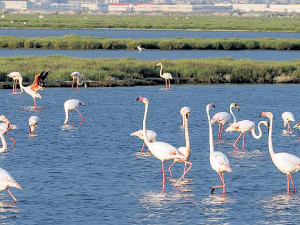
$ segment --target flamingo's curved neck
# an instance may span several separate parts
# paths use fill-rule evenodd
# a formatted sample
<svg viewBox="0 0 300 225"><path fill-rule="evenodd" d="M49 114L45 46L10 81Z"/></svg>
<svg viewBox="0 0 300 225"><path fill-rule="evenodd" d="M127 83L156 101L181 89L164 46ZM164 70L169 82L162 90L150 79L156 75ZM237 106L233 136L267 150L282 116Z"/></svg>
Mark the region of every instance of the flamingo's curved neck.
<svg viewBox="0 0 300 225"><path fill-rule="evenodd" d="M255 139L260 139L262 136L262 131L260 126L263 122L262 121L258 123L258 135L256 135L255 129L255 125L251 131L252 135Z"/></svg>
<svg viewBox="0 0 300 225"><path fill-rule="evenodd" d="M272 135L273 121L273 117L269 118L270 120L269 135L268 141L269 151L271 157L272 159L275 153L274 152L272 140Z"/></svg>
<svg viewBox="0 0 300 225"><path fill-rule="evenodd" d="M147 136L146 127L146 120L148 109L148 103L145 103L145 109L143 123L143 133L144 141L147 146L150 150L151 151L151 149L149 147L150 142L149 141Z"/></svg>
<svg viewBox="0 0 300 225"><path fill-rule="evenodd" d="M235 106L231 105L230 108L230 113L232 116L234 120L233 123L236 123L236 118L232 110L232 108Z"/></svg>
<svg viewBox="0 0 300 225"><path fill-rule="evenodd" d="M6 151L7 147L7 143L2 133L0 131L0 138L2 143L2 147L0 149L0 153L2 153Z"/></svg>
<svg viewBox="0 0 300 225"><path fill-rule="evenodd" d="M209 109L210 109L208 105L206 108L206 109L209 125L209 139L210 153L211 155L214 151L214 147L213 138L213 134L211 121L209 113Z"/></svg>
<svg viewBox="0 0 300 225"><path fill-rule="evenodd" d="M65 109L65 119L64 124L67 124L68 120L68 109Z"/></svg>
<svg viewBox="0 0 300 225"><path fill-rule="evenodd" d="M160 67L161 65L160 72L160 77L164 77L162 75L162 67L163 67L161 63Z"/></svg>
<svg viewBox="0 0 300 225"><path fill-rule="evenodd" d="M186 149L186 156L187 158L190 154L191 149L190 146L189 134L188 125L188 118L186 117L184 118L185 122L185 133Z"/></svg>

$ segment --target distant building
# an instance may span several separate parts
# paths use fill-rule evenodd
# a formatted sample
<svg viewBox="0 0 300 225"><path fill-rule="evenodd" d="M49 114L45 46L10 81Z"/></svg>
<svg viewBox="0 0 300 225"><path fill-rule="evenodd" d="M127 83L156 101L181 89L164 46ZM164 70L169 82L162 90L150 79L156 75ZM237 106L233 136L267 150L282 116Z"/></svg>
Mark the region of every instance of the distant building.
<svg viewBox="0 0 300 225"><path fill-rule="evenodd" d="M15 0L13 1L2 1L3 5L5 10L11 10L22 11L27 10L31 8L32 4L30 1L22 0Z"/></svg>

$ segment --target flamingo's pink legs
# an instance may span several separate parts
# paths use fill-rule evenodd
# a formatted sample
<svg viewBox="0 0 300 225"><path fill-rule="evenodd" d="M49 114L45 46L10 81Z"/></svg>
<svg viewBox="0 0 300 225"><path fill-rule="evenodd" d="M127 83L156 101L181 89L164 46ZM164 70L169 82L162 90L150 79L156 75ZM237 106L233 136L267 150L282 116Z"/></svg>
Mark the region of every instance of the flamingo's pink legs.
<svg viewBox="0 0 300 225"><path fill-rule="evenodd" d="M145 143L144 141L141 151L142 153L144 151Z"/></svg>
<svg viewBox="0 0 300 225"><path fill-rule="evenodd" d="M289 179L290 177L293 188L294 192L296 192L296 189L293 181L292 176L291 174L287 174L287 194L289 194Z"/></svg>
<svg viewBox="0 0 300 225"><path fill-rule="evenodd" d="M15 92L15 79L13 79L13 92Z"/></svg>
<svg viewBox="0 0 300 225"><path fill-rule="evenodd" d="M163 194L165 190L165 174L164 165L164 161L162 161L162 167L163 177L162 186L163 184L162 189Z"/></svg>
<svg viewBox="0 0 300 225"><path fill-rule="evenodd" d="M74 87L74 81L75 81L73 76L72 87L72 91Z"/></svg>
<svg viewBox="0 0 300 225"><path fill-rule="evenodd" d="M170 178L172 178L172 174L171 169L176 162L177 161L173 161L173 162L169 167L168 169L170 174Z"/></svg>
<svg viewBox="0 0 300 225"><path fill-rule="evenodd" d="M188 161L183 161L191 166L189 166L189 167L183 174L180 178L175 185L176 186L178 186L179 182L183 179L186 174L192 167L192 163Z"/></svg>
<svg viewBox="0 0 300 225"><path fill-rule="evenodd" d="M165 83L167 89L168 87L167 78L166 80L165 78Z"/></svg>
<svg viewBox="0 0 300 225"><path fill-rule="evenodd" d="M81 114L78 109L75 109L76 111L82 119L80 123L81 124L85 119Z"/></svg>
<svg viewBox="0 0 300 225"><path fill-rule="evenodd" d="M72 121L73 126L75 124L74 120L73 111L72 109L71 113Z"/></svg>
<svg viewBox="0 0 300 225"><path fill-rule="evenodd" d="M78 88L79 82L79 78L77 76L77 87L76 87L78 92L79 88L79 86Z"/></svg>
<svg viewBox="0 0 300 225"><path fill-rule="evenodd" d="M289 120L287 124L288 126L288 131L291 131L290 123Z"/></svg>
<svg viewBox="0 0 300 225"><path fill-rule="evenodd" d="M224 173L218 173L219 176L222 182L222 185L220 185L212 186L211 191L212 195L214 193L214 189L217 188L223 188L223 194L225 194L225 184L224 177Z"/></svg>
<svg viewBox="0 0 300 225"><path fill-rule="evenodd" d="M6 189L7 191L11 196L14 202L17 202L18 201L9 189L8 188Z"/></svg>
<svg viewBox="0 0 300 225"><path fill-rule="evenodd" d="M242 134L242 132L241 132L234 143L233 146L235 149L239 149L238 148L236 145L238 141Z"/></svg>
<svg viewBox="0 0 300 225"><path fill-rule="evenodd" d="M34 104L34 108L37 109L37 105L36 100L37 99L33 98Z"/></svg>
<svg viewBox="0 0 300 225"><path fill-rule="evenodd" d="M13 143L12 146L13 147L16 142L12 137L7 134L6 135L7 137L11 139Z"/></svg>
<svg viewBox="0 0 300 225"><path fill-rule="evenodd" d="M171 88L170 83L170 79L168 79L169 83L169 88Z"/></svg>
<svg viewBox="0 0 300 225"><path fill-rule="evenodd" d="M222 125L222 128L220 134L220 138L221 140L222 136L224 125Z"/></svg>
<svg viewBox="0 0 300 225"><path fill-rule="evenodd" d="M221 124L219 124L218 135L218 139L220 139L220 136Z"/></svg>

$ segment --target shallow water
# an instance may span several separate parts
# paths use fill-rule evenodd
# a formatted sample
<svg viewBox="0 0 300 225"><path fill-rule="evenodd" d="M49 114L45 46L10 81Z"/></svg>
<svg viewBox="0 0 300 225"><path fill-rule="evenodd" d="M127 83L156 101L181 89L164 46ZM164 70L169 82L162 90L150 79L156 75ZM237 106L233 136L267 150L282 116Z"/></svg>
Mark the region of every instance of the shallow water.
<svg viewBox="0 0 300 225"><path fill-rule="evenodd" d="M165 91L164 86L116 88L92 88L73 91L69 88L47 88L41 92L42 100L37 100L40 110L33 110L29 108L33 103L31 98L25 93L18 95L12 95L10 90L0 90L0 94L2 101L1 114L5 114L19 128L10 132L17 142L13 148L9 147L6 153L0 155L1 167L9 171L22 186L23 190L11 189L20 202L13 204L7 192L0 192L0 224L232 224L300 224L299 193L286 195L286 175L279 172L272 163L268 152L266 127L262 127L264 136L259 140L252 138L250 134L246 134L246 151L234 151L232 144L239 133L224 133L222 142L215 140L216 149L225 153L229 159L233 173L225 173L226 195L221 197L221 190L215 190L216 194L210 194L210 187L219 183L219 177L211 168L209 162L208 125L205 107L207 103L214 102L217 108L211 110L211 115L220 111L227 111L231 102L239 103L241 110L236 115L238 120L247 118L256 122L262 120L258 116L263 109L274 112L274 151L285 151L300 156L298 136L300 132L296 130L291 134L282 133L283 125L281 118L282 111L292 111L298 123L300 111L297 97L299 85L180 85ZM157 132L159 141L166 141L177 147L184 146L184 131L180 128L181 118L179 113L181 106L188 106L192 109L189 124L192 151L191 160L193 167L187 175L189 182L174 188L175 181L167 181L165 193L161 192L161 162L148 154L140 154L142 140L130 136L130 132L141 129L144 110L144 105L134 100L141 95L150 100L147 127ZM75 125L62 126L64 119L63 102L71 97L85 102L86 106L79 108L86 120L79 126L80 118L74 111ZM28 120L31 115L39 115L40 121L37 131L38 136L32 137L28 135ZM172 170L176 179L181 175L184 163L176 163ZM300 190L300 174L294 174L295 186ZM217 134L217 126L214 126L214 138Z"/></svg>

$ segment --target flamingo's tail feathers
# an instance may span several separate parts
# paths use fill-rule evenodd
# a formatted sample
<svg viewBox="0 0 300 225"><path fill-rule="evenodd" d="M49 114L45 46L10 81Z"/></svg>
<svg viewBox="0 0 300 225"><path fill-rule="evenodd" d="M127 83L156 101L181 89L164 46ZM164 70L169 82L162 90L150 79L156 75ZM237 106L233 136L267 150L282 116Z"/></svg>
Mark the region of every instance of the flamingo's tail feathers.
<svg viewBox="0 0 300 225"><path fill-rule="evenodd" d="M226 167L227 172L232 172L232 170L229 164L225 164L225 169Z"/></svg>
<svg viewBox="0 0 300 225"><path fill-rule="evenodd" d="M82 102L79 102L80 107L81 106L85 106L86 105Z"/></svg>
<svg viewBox="0 0 300 225"><path fill-rule="evenodd" d="M16 188L21 189L23 189L21 185L17 182L15 181Z"/></svg>

